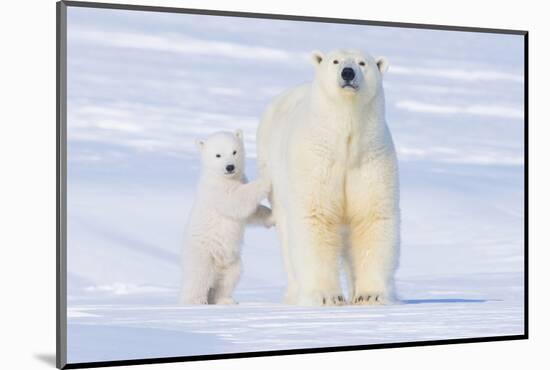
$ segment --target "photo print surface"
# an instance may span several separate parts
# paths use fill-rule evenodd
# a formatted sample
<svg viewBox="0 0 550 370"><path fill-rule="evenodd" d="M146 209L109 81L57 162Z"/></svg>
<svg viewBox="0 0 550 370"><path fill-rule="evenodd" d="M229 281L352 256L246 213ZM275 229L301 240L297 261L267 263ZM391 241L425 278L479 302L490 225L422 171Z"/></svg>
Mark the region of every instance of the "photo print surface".
<svg viewBox="0 0 550 370"><path fill-rule="evenodd" d="M74 363L398 343L524 334L525 143L524 110L524 35L520 35L204 15L67 7L67 362ZM231 296L237 304L181 304L182 252L192 208L200 191L203 162L200 142L221 131L236 137L244 148L241 166L249 182L259 181L257 131L265 111L282 92L317 79L314 50L326 57L336 50L355 50L376 60L383 55L386 66L380 81L385 97L383 114L394 144L398 164L400 224L394 300L385 304L353 304L343 269L341 273L343 305L317 305L313 299L285 301L288 278L277 225L245 225L241 252L241 272ZM231 152L224 141L219 149Z"/></svg>

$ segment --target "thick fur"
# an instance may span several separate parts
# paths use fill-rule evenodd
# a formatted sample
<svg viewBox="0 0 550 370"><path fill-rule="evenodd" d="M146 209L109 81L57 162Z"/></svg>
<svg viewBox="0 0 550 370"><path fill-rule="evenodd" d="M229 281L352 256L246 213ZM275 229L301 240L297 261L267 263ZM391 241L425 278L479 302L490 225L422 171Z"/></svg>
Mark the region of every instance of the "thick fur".
<svg viewBox="0 0 550 370"><path fill-rule="evenodd" d="M398 262L400 235L399 189L397 160L391 135L386 124L382 75L387 69L386 58L374 58L356 51L335 51L325 56L317 51L311 57L315 68L315 80L311 83L293 88L276 99L265 112L257 134L258 158L261 175L272 179L273 190L270 199L282 248L288 279L286 303L308 305L329 305L345 303L339 277L340 263L347 272L349 302L356 304L383 304L394 300L394 275ZM355 71L353 87L345 87L341 71L347 67Z"/></svg>
<svg viewBox="0 0 550 370"><path fill-rule="evenodd" d="M202 168L195 200L187 225L182 256L183 274L181 300L182 304L234 304L232 294L240 276L241 270L240 252L246 223L262 224L268 227L272 225L271 210L259 204L268 194L271 186L268 181L258 180L248 183L244 174L245 156L241 130L235 133L216 133L204 141L197 142L202 158ZM226 169L229 164L234 166L234 173L228 173Z"/></svg>

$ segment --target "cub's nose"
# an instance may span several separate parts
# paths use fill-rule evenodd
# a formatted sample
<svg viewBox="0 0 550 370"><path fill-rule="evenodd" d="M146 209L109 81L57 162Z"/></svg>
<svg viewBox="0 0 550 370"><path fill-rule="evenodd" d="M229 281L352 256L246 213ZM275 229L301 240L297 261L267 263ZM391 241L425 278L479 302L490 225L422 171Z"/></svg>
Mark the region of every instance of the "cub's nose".
<svg viewBox="0 0 550 370"><path fill-rule="evenodd" d="M226 171L230 173L234 171L235 167L234 165L230 164L231 165L227 165L225 169L226 169Z"/></svg>
<svg viewBox="0 0 550 370"><path fill-rule="evenodd" d="M346 81L350 81L354 79L355 77L355 72L353 69L349 67L345 67L342 71L341 73L341 77Z"/></svg>

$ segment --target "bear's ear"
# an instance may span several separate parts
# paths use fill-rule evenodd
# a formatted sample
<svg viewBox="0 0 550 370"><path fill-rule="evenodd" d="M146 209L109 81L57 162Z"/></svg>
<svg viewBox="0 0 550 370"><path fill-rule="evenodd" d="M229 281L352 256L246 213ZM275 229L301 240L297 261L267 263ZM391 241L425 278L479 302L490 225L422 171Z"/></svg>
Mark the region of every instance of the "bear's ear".
<svg viewBox="0 0 550 370"><path fill-rule="evenodd" d="M389 63L386 57L380 56L382 57L378 57L375 59L377 66L379 70L382 75L386 73L389 67Z"/></svg>
<svg viewBox="0 0 550 370"><path fill-rule="evenodd" d="M316 66L320 64L323 61L324 57L323 53L319 51L313 51L311 54L311 59L312 63Z"/></svg>
<svg viewBox="0 0 550 370"><path fill-rule="evenodd" d="M235 130L234 134L238 139L242 140L243 138L243 131L240 129L236 129L238 130Z"/></svg>
<svg viewBox="0 0 550 370"><path fill-rule="evenodd" d="M200 150L198 151L202 151L203 147L204 149L204 144L205 144L204 140L198 139L196 139L195 142L196 147Z"/></svg>

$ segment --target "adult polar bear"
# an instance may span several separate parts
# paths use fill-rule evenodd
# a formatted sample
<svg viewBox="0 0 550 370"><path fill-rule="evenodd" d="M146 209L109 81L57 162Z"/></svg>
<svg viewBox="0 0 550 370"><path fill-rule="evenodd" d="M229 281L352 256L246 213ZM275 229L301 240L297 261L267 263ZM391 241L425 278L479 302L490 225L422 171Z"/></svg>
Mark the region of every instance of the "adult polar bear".
<svg viewBox="0 0 550 370"><path fill-rule="evenodd" d="M389 66L385 58L374 58L356 51L340 50L324 55L318 51L311 54L316 76L312 83L296 87L279 96L269 107L263 117L257 133L258 161L260 172L272 180L273 189L270 198L281 244L288 277L288 287L285 301L290 304L313 305L335 305L345 303L341 288L339 268L341 260L347 273L349 301L355 304L383 304L394 300L394 273L397 266L400 237L399 187L397 161L391 136L385 121L385 107L382 76Z"/></svg>

